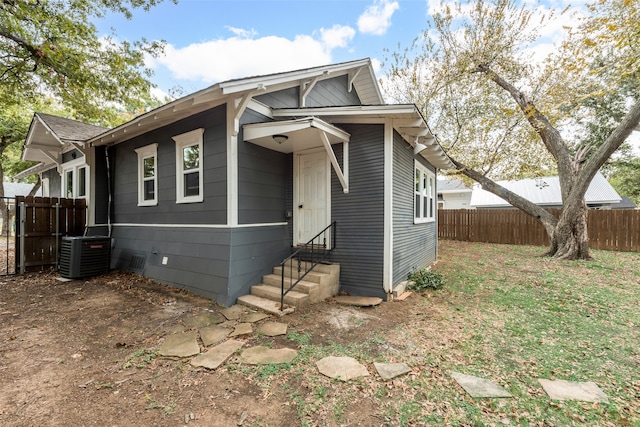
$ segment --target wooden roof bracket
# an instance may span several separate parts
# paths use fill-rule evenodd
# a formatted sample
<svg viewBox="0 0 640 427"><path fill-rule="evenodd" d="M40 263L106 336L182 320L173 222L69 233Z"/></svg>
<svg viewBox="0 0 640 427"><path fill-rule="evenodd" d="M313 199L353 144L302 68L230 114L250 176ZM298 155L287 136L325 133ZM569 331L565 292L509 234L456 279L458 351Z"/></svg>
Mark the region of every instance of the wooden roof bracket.
<svg viewBox="0 0 640 427"><path fill-rule="evenodd" d="M349 194L348 179L348 171L349 159L348 155L349 149L349 141L347 140L343 141L343 169L341 169L325 131L321 131L320 136L323 144L328 155L334 170L339 180L345 194Z"/></svg>
<svg viewBox="0 0 640 427"><path fill-rule="evenodd" d="M348 82L347 86L348 92L351 92L353 88L353 83L363 68L364 67L359 67L353 72L349 72L348 77Z"/></svg>

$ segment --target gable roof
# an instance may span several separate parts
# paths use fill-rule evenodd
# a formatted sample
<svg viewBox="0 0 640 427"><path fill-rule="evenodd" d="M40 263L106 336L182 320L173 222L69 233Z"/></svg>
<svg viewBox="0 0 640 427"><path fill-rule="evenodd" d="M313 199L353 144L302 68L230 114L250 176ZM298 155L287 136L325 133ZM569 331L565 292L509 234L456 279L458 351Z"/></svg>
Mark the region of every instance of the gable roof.
<svg viewBox="0 0 640 427"><path fill-rule="evenodd" d="M257 95L299 86L302 92L306 89L312 88L318 81L344 75L348 76L349 91L354 88L363 104L369 105L384 104L383 98L376 80L371 62L369 58L358 60L292 71L235 79L218 83L199 91L185 96L137 117L130 121L92 138L87 142L93 145L115 144L206 110L225 103L231 95L240 98L248 94Z"/></svg>
<svg viewBox="0 0 640 427"><path fill-rule="evenodd" d="M13 198L17 196L24 196L28 195L33 188L34 184L21 183L9 182L3 182L4 193L4 197Z"/></svg>
<svg viewBox="0 0 640 427"><path fill-rule="evenodd" d="M84 123L79 121L43 113L34 113L23 148L22 156L22 160L40 162L46 165L55 164L61 150L68 144L84 144L84 141L104 132L107 128Z"/></svg>
<svg viewBox="0 0 640 427"><path fill-rule="evenodd" d="M560 185L558 176L546 177L513 181L497 181L498 184L536 204L540 206L561 206L562 202ZM589 186L585 195L586 204L612 204L619 203L621 198L599 171L594 177ZM473 189L470 206L486 208L491 207L506 207L511 206L507 201L479 187Z"/></svg>

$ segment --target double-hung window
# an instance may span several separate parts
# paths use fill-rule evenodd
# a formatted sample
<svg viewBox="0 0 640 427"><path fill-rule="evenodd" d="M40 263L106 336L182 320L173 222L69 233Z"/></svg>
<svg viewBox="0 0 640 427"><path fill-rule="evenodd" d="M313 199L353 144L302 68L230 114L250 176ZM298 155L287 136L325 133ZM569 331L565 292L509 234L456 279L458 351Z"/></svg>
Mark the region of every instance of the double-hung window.
<svg viewBox="0 0 640 427"><path fill-rule="evenodd" d="M203 137L204 129L200 128L189 132L179 135L173 137L176 144L176 203L182 203L203 202Z"/></svg>
<svg viewBox="0 0 640 427"><path fill-rule="evenodd" d="M414 222L419 223L435 221L436 210L435 199L435 174L417 161L415 163L415 179L414 202Z"/></svg>
<svg viewBox="0 0 640 427"><path fill-rule="evenodd" d="M158 144L154 143L135 150L138 157L138 206L150 206L157 205L158 196L157 195L157 148Z"/></svg>
<svg viewBox="0 0 640 427"><path fill-rule="evenodd" d="M88 165L85 164L84 157L79 157L81 158L63 164L63 197L74 199L81 198L88 198L88 189L89 169Z"/></svg>

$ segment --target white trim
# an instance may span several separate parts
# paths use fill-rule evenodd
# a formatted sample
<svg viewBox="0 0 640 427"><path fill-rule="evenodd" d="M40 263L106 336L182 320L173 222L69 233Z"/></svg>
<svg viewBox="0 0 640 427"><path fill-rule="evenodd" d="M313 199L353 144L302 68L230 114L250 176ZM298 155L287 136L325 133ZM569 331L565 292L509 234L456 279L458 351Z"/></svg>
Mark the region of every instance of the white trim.
<svg viewBox="0 0 640 427"><path fill-rule="evenodd" d="M298 206L300 205L299 194L300 184L299 186L300 176L300 159L302 155L310 154L323 153L325 154L325 174L326 180L325 185L326 197L326 224L322 225L322 227L330 224L332 220L331 213L331 165L326 152L325 148L320 148L294 153L293 160L293 174L294 178L293 183L293 246L297 245L301 243L307 243L298 241L299 229L300 225L299 210Z"/></svg>
<svg viewBox="0 0 640 427"><path fill-rule="evenodd" d="M62 164L61 181L61 197L68 198L67 189L68 185L67 178L67 172L71 171L73 180L72 185L72 191L71 198L77 199L82 198L87 200L91 200L90 195L91 194L90 187L91 182L90 178L91 168L87 162L87 158L84 155L69 162L67 162ZM78 195L78 173L81 168L85 168L85 181L84 185L85 193L83 196Z"/></svg>
<svg viewBox="0 0 640 427"><path fill-rule="evenodd" d="M437 204L436 181L435 173L430 170L416 159L414 159L413 184L413 208L414 224L418 224L435 222L437 217ZM424 197L423 193L425 189L423 185L425 175L427 179L427 196L432 203L433 215L429 216L427 211L428 207L424 205ZM421 210L420 208L421 215L417 218L416 213L416 208L415 204L416 196L417 192L420 195ZM415 185L416 170L420 171L420 189L416 192Z"/></svg>
<svg viewBox="0 0 640 427"><path fill-rule="evenodd" d="M204 170L203 165L204 158L203 147L203 140L204 128L200 128L178 135L171 137L175 141L176 155L176 203L187 203L202 202L204 190L203 185L203 174ZM192 170L198 172L199 183L198 194L193 196L184 196L184 180L185 174L183 168L183 152L184 148L198 145L198 167Z"/></svg>
<svg viewBox="0 0 640 427"><path fill-rule="evenodd" d="M384 219L383 223L384 231L383 260L383 288L387 293L391 293L393 289L393 187L393 158L394 132L392 119L385 120L384 135Z"/></svg>
<svg viewBox="0 0 640 427"><path fill-rule="evenodd" d="M277 223L262 223L242 224L238 224L234 226L231 226L227 224L151 224L129 223L121 223L111 224L112 226L121 227L147 227L170 228L201 228L224 229L249 228L256 227L287 226L288 222L279 222ZM109 224L95 224L95 226L106 226Z"/></svg>
<svg viewBox="0 0 640 427"><path fill-rule="evenodd" d="M154 143L143 147L138 148L134 150L137 154L137 158L138 172L137 176L138 186L138 206L154 206L158 204L158 168L157 149L158 143ZM153 158L154 162L153 173L152 179L145 179L144 174L144 161L149 158ZM146 200L144 197L145 193L144 185L146 181L152 181L154 182L154 190L153 199Z"/></svg>
<svg viewBox="0 0 640 427"><path fill-rule="evenodd" d="M227 131L226 158L227 162L226 168L227 172L227 223L230 227L238 225L238 139L237 135L233 133L233 128L235 120L235 110L228 105L226 110L227 112L227 121L226 119Z"/></svg>

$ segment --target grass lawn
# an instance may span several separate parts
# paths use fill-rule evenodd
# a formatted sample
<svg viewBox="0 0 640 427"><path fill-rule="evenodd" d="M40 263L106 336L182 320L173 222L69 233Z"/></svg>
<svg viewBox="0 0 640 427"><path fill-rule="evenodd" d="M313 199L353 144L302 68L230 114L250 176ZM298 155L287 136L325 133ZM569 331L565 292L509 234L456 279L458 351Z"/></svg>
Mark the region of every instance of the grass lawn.
<svg viewBox="0 0 640 427"><path fill-rule="evenodd" d="M308 334L290 335L305 344L295 364L280 370L252 368L244 371L266 389L280 383L296 404L303 425L314 425L320 420L332 419L331 425L470 425L565 426L569 425L640 426L640 254L593 251L594 261L560 262L540 257L544 248L441 241L436 270L445 276L446 283L443 289L412 296L406 319L387 333L373 333L365 339L339 345L334 343L315 344ZM413 373L385 382L371 376L345 384L309 374L315 361L327 355L349 355L366 364L377 362L406 362L412 367ZM550 400L538 382L539 378L595 382L609 397L609 404ZM472 399L456 384L448 373L452 370L495 380L514 396L509 399ZM352 421L364 419L349 411L364 399L370 401L371 423L357 424ZM299 378L306 393L300 393L300 384L292 387L290 378Z"/></svg>

